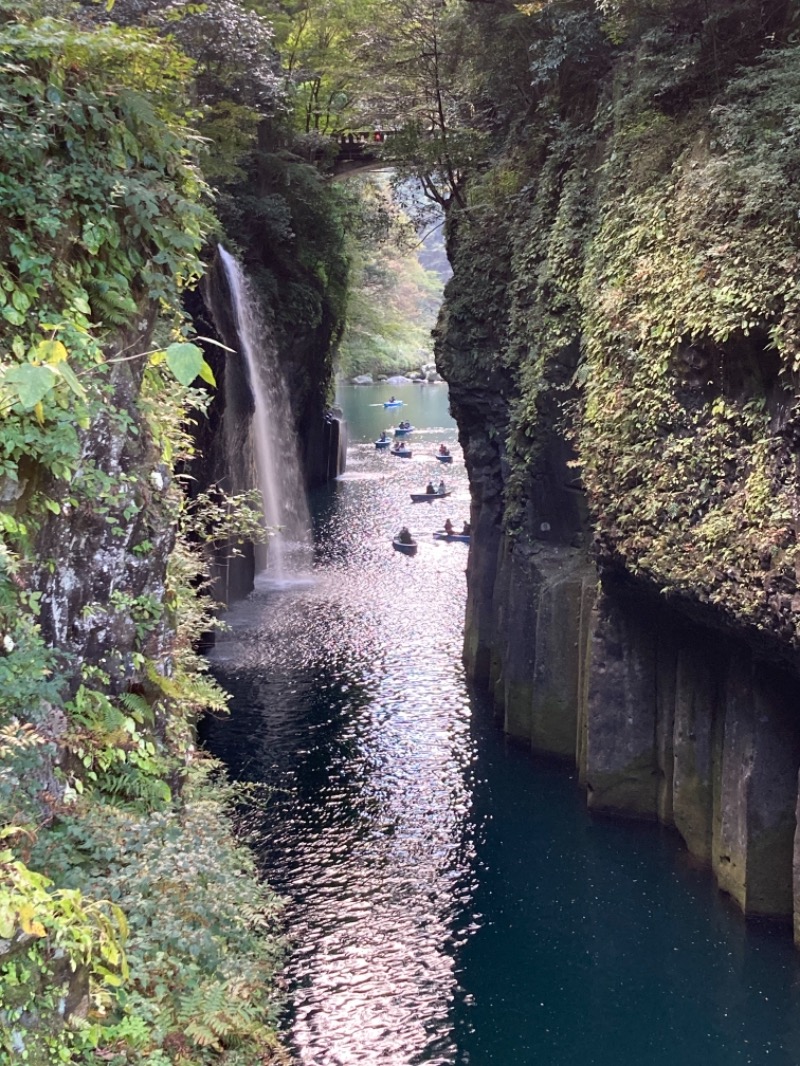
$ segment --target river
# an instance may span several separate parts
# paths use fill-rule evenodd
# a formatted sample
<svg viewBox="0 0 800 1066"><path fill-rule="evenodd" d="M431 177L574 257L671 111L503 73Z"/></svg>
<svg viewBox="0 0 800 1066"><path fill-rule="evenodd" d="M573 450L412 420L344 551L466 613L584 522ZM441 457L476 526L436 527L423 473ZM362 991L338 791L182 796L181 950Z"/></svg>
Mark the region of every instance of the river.
<svg viewBox="0 0 800 1066"><path fill-rule="evenodd" d="M288 1040L302 1066L446 1066L719 1066L742 1063L796 1066L800 1061L800 960L785 929L746 924L715 888L708 872L694 868L673 833L659 828L591 819L573 775L505 742L482 697L467 686L460 657L465 594L466 545L434 541L430 534L449 516L458 525L469 515L468 486L444 385L395 388L406 404L399 412L383 411L388 386L339 389L351 436L347 474L312 498L315 554L313 573L278 587L262 584L227 616L231 626L212 654L213 671L233 695L232 716L204 723L204 741L238 779L267 783L270 801L254 812L263 874L287 899L286 916L292 948L287 970L291 1007L286 1022ZM376 452L372 440L400 416L414 423L411 460ZM454 491L447 500L412 505L409 494L443 475ZM406 523L421 545L414 559L393 552L390 538ZM457 461L445 469L432 455L440 440L450 443Z"/></svg>

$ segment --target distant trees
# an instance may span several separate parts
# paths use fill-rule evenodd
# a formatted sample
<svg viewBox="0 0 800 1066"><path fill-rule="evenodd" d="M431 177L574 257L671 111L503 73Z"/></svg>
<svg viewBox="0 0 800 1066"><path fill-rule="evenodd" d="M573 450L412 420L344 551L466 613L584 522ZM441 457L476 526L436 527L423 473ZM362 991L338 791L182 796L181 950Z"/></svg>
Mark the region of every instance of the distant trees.
<svg viewBox="0 0 800 1066"><path fill-rule="evenodd" d="M445 210L453 202L463 204L462 189L464 171L478 156L483 140L466 40L463 0L284 0L276 24L289 89L295 99L297 123L305 133L337 134L352 128L401 129L401 136L392 138L392 158L402 180L412 176L419 180L427 196Z"/></svg>
<svg viewBox="0 0 800 1066"><path fill-rule="evenodd" d="M409 219L391 196L386 182L362 179L348 184L352 189L352 208L348 222L349 238L350 278L345 331L339 348L338 363L343 372L350 376L365 373L392 373L418 367L431 358L431 333L441 301L442 279L421 263L419 240Z"/></svg>

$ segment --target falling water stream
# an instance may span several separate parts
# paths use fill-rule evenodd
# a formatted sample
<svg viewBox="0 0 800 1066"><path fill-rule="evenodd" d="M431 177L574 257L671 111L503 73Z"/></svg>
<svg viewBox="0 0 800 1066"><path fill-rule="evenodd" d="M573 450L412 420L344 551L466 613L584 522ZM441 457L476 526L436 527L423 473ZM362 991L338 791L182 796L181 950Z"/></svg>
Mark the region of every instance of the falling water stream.
<svg viewBox="0 0 800 1066"><path fill-rule="evenodd" d="M285 897L289 937L287 1037L300 1066L733 1066L796 1066L800 1061L800 962L786 930L747 925L715 888L707 872L692 865L672 834L654 827L592 820L572 772L539 762L505 742L484 699L469 689L461 665L467 546L434 541L430 534L449 516L455 524L468 516L469 492L443 385L402 388L403 413L383 411L389 388L341 389L351 436L347 475L312 498L315 543L314 582L302 587L262 589L230 612L231 628L213 652L213 670L234 696L231 718L207 723L205 741L237 778L268 783L272 799L254 814L263 873ZM371 443L393 418L413 421L411 460L378 452ZM409 494L442 473L455 491L447 500L412 505ZM407 523L421 545L414 559L393 552L390 537ZM444 472L433 455L439 440L450 442L457 461Z"/></svg>
<svg viewBox="0 0 800 1066"><path fill-rule="evenodd" d="M236 259L219 245L218 250L229 285L239 340L255 408L252 420L252 436L258 486L262 494L265 526L271 531L266 562L267 575L270 580L281 582L296 574L306 563L305 554L310 545L310 520L300 467L295 429L286 385L278 363L277 350L271 330L264 321L250 292L250 285Z"/></svg>

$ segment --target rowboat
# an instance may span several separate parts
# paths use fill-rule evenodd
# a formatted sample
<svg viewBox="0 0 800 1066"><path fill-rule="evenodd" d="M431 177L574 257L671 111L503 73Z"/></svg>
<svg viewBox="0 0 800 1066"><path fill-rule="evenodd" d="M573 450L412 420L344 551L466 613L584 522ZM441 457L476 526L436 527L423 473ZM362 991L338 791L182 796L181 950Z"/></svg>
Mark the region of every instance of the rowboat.
<svg viewBox="0 0 800 1066"><path fill-rule="evenodd" d="M388 439L383 440L379 439L374 442L376 449L385 449L390 448L391 440L387 438Z"/></svg>
<svg viewBox="0 0 800 1066"><path fill-rule="evenodd" d="M443 531L437 531L432 534L434 539L452 542L457 542L470 543L470 535L454 533L449 534Z"/></svg>
<svg viewBox="0 0 800 1066"><path fill-rule="evenodd" d="M387 401L383 402L383 408L392 408L396 407L403 406L403 401L395 400Z"/></svg>
<svg viewBox="0 0 800 1066"><path fill-rule="evenodd" d="M453 463L453 456L450 454L444 454L436 453L436 457L440 462L445 463Z"/></svg>
<svg viewBox="0 0 800 1066"><path fill-rule="evenodd" d="M390 452L390 454L398 457L405 458L412 458L412 450L405 448L398 449L394 447Z"/></svg>
<svg viewBox="0 0 800 1066"><path fill-rule="evenodd" d="M442 499L452 494L452 489L444 492L424 493L410 493L412 502L431 502L438 499Z"/></svg>
<svg viewBox="0 0 800 1066"><path fill-rule="evenodd" d="M397 437L407 435L414 431L414 426L409 426L405 428L398 427L394 431L394 436Z"/></svg>
<svg viewBox="0 0 800 1066"><path fill-rule="evenodd" d="M415 555L418 547L417 542L413 540L410 543L402 542L397 539L393 539L392 542L393 548L397 551L407 555Z"/></svg>

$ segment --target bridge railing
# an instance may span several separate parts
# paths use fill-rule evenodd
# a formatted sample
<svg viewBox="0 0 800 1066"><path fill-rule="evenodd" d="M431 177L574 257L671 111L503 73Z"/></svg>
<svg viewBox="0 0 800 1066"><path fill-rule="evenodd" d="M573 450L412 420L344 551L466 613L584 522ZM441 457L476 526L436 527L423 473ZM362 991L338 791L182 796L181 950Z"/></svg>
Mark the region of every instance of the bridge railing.
<svg viewBox="0 0 800 1066"><path fill-rule="evenodd" d="M400 131L393 129L373 129L369 130L348 131L332 135L332 139L336 142L338 149L338 159L357 158L380 147Z"/></svg>

